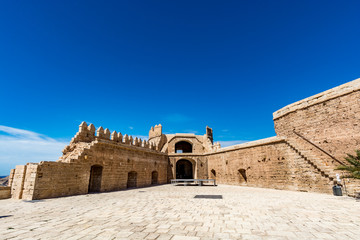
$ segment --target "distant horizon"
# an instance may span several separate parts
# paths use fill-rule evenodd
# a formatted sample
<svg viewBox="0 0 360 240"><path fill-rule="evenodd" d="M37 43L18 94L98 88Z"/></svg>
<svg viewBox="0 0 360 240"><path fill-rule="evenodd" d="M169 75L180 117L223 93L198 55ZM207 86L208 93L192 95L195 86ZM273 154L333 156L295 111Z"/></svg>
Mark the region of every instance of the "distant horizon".
<svg viewBox="0 0 360 240"><path fill-rule="evenodd" d="M275 136L272 113L290 104L358 78L360 74L359 14L360 2L356 1L339 2L334 0L304 1L186 1L97 1L42 1L32 2L20 0L3 2L0 11L0 29L3 36L0 40L0 78L2 89L0 99L2 112L0 120L0 174L5 175L14 167L28 162L55 161L61 156L61 150L67 145L78 129L78 125L83 121L135 136L146 136L151 126L162 123L164 132L204 134L206 125L213 128L214 140L226 144L241 143Z"/></svg>

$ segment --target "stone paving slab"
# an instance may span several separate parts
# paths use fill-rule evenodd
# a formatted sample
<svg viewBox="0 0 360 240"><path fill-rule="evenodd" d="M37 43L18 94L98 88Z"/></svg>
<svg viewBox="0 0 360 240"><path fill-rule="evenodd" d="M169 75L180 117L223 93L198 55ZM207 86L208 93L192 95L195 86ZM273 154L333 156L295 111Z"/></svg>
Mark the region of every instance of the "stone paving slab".
<svg viewBox="0 0 360 240"><path fill-rule="evenodd" d="M107 193L76 196L35 201L25 201L8 199L0 201L0 239L139 239L176 240L228 239L350 239L360 239L360 203L352 198L313 193L296 192L257 188L223 185L215 187L209 186L181 186L164 185L160 186ZM195 199L194 195L222 195L224 199Z"/></svg>

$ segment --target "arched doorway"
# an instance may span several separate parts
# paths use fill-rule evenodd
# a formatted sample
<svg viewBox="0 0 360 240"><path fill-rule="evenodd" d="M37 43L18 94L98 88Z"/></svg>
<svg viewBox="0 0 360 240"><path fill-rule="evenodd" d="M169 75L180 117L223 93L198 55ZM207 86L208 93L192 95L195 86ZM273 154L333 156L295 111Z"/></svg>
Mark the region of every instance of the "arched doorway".
<svg viewBox="0 0 360 240"><path fill-rule="evenodd" d="M157 171L153 171L152 173L151 184L154 185L158 184L158 172Z"/></svg>
<svg viewBox="0 0 360 240"><path fill-rule="evenodd" d="M103 167L99 165L92 165L90 171L90 176L88 190L89 193L100 192L101 188L102 173Z"/></svg>
<svg viewBox="0 0 360 240"><path fill-rule="evenodd" d="M191 144L188 142L184 141L180 141L175 144L175 153L192 153L192 144Z"/></svg>
<svg viewBox="0 0 360 240"><path fill-rule="evenodd" d="M182 159L178 161L177 160L176 167L176 179L193 179L193 166L191 162L188 160Z"/></svg>
<svg viewBox="0 0 360 240"><path fill-rule="evenodd" d="M127 188L133 188L137 187L137 172L133 171L129 172L128 173Z"/></svg>

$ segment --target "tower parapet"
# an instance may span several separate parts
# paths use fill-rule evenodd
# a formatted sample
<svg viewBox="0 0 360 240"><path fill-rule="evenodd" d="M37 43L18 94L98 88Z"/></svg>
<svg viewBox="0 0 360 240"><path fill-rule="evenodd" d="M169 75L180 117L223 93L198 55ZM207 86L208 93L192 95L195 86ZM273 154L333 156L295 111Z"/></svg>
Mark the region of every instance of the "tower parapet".
<svg viewBox="0 0 360 240"><path fill-rule="evenodd" d="M206 127L206 136L211 142L213 145L213 132L212 128L211 128L207 126Z"/></svg>
<svg viewBox="0 0 360 240"><path fill-rule="evenodd" d="M160 123L159 125L155 125L155 127L151 127L151 128L149 132L149 140L156 137L160 137L162 134L162 126Z"/></svg>
<svg viewBox="0 0 360 240"><path fill-rule="evenodd" d="M121 132L113 131L112 134L108 128L104 129L101 125L96 131L94 124L87 125L87 122L82 122L79 126L79 130L76 134L72 139L69 145L64 148L63 153L71 152L74 148L74 144L80 142L90 143L95 140L107 140L114 143L120 144L124 144L139 147L155 150L159 149L158 148L157 144L154 143L150 144L147 140L136 137L130 136L126 134L123 136ZM159 126L155 126L156 132L161 134L161 125L157 125Z"/></svg>

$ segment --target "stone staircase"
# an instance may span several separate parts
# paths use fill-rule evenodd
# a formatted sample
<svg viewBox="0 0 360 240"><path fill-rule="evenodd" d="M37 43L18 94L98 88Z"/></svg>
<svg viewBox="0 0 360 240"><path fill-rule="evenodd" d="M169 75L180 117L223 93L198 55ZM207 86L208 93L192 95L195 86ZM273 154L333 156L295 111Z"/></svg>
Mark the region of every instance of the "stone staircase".
<svg viewBox="0 0 360 240"><path fill-rule="evenodd" d="M291 138L287 139L286 140L286 144L292 149L300 155L307 163L313 167L313 169L324 177L328 178L331 182L332 181L336 178L336 173L334 169L335 169L336 165L334 164L332 159L328 159L330 158L324 154L323 154L301 138Z"/></svg>
<svg viewBox="0 0 360 240"><path fill-rule="evenodd" d="M322 149L299 134L299 135L285 140L287 145L294 151L316 172L320 174L324 178L328 179L328 185L323 183L316 187L318 192L324 192L331 193L328 187L333 185L333 180L336 179L336 174L339 173L341 178L344 174L342 171L334 169L338 166L344 164L343 162L337 159ZM342 178L343 190L343 194L354 197L360 195L360 180L356 179Z"/></svg>

